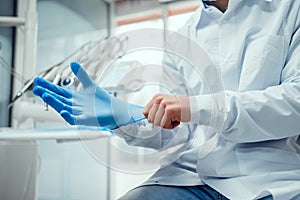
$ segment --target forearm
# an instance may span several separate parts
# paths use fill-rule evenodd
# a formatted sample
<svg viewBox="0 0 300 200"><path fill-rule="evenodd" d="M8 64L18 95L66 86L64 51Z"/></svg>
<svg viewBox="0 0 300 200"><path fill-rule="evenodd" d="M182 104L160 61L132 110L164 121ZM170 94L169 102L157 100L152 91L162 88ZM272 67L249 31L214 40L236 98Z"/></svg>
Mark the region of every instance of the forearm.
<svg viewBox="0 0 300 200"><path fill-rule="evenodd" d="M252 142L270 140L285 138L299 134L300 126L300 84L294 83L286 83L281 85L267 88L266 90L258 91L239 92L229 91L225 91L224 105L219 105L220 111L218 115L224 114L223 118L222 137L235 142ZM219 116L211 116L213 104L209 96L203 96L199 96L191 97L191 102L193 102L193 106L191 106L192 114L192 122L209 126L210 119L213 119Z"/></svg>

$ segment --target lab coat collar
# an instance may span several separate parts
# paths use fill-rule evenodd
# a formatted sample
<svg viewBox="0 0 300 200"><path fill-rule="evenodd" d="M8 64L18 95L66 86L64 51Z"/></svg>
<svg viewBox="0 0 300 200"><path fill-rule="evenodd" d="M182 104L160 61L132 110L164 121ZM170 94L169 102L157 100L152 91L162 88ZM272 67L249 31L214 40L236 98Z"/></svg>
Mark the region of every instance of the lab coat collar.
<svg viewBox="0 0 300 200"><path fill-rule="evenodd" d="M201 8L205 8L208 6L205 4L205 0L200 0L201 4L200 2L200 6ZM271 3L274 1L272 0L264 0L264 1ZM245 0L239 0L242 1L247 1ZM231 2L228 3L230 4ZM229 1L230 1L230 0L229 0Z"/></svg>
<svg viewBox="0 0 300 200"><path fill-rule="evenodd" d="M200 0L201 4L200 2L200 6L199 9L195 12L199 12L196 16L198 17L194 18L193 23L192 23L195 28L199 22L200 18L201 18L202 10L203 9L207 8L206 7L205 2L204 0ZM274 1L272 0L264 0L264 1L271 3ZM239 0L242 1L247 1L245 0Z"/></svg>
<svg viewBox="0 0 300 200"><path fill-rule="evenodd" d="M264 1L270 2L274 1L272 0L266 0ZM201 0L201 2L205 1L206 0Z"/></svg>

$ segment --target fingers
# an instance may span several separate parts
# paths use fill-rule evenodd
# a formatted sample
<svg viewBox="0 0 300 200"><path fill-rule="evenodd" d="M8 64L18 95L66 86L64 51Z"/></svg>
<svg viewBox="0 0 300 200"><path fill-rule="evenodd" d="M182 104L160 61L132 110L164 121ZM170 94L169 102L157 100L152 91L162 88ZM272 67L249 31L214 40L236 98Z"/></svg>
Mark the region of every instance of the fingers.
<svg viewBox="0 0 300 200"><path fill-rule="evenodd" d="M162 117L164 116L164 105L160 105L163 98L163 96L157 95L152 98L152 99L148 104L146 107L147 110L150 110L145 112L148 118L148 120L151 124L152 123L157 126L160 126Z"/></svg>
<svg viewBox="0 0 300 200"><path fill-rule="evenodd" d="M66 121L71 125L75 125L76 118L71 113L66 110L62 110L60 113L60 114L65 121Z"/></svg>
<svg viewBox="0 0 300 200"><path fill-rule="evenodd" d="M152 123L157 126L160 126L164 128L170 129L174 128L180 124L181 114L181 106L176 96L159 94L153 97L146 106L143 113L146 117L150 123Z"/></svg>
<svg viewBox="0 0 300 200"><path fill-rule="evenodd" d="M93 80L92 80L88 74L79 63L75 62L71 62L73 63L70 63L70 66L73 72L82 84L84 88L91 87L89 86L93 86L95 85Z"/></svg>
<svg viewBox="0 0 300 200"><path fill-rule="evenodd" d="M180 125L180 116L176 116L178 115L178 113L173 105L171 105L164 109L164 114L160 122L159 126L160 126L167 129L172 129Z"/></svg>
<svg viewBox="0 0 300 200"><path fill-rule="evenodd" d="M42 98L43 94L47 93L51 95L58 100L65 104L69 106L72 106L72 101L69 99L52 92L40 86L35 86L32 91L33 91L34 94Z"/></svg>
<svg viewBox="0 0 300 200"><path fill-rule="evenodd" d="M35 77L34 82L35 86L40 86L47 89L52 92L64 97L69 98L73 97L72 96L72 91L69 90L56 85L42 78L38 78L40 77L36 78Z"/></svg>
<svg viewBox="0 0 300 200"><path fill-rule="evenodd" d="M158 110L158 106L160 103L162 99L162 96L159 94L157 94L152 97L152 98L145 107L144 110L143 114L144 114L147 119L151 121L148 122L153 122L152 120L155 115L156 111Z"/></svg>
<svg viewBox="0 0 300 200"><path fill-rule="evenodd" d="M157 126L161 126L164 127L160 124L162 124L162 120L165 115L165 107L164 109L163 105L156 104L158 108L154 116L153 114L153 117L155 117L151 119L151 122L153 122L153 124Z"/></svg>
<svg viewBox="0 0 300 200"><path fill-rule="evenodd" d="M157 103L153 104L152 108L150 109L148 117L148 121L151 123L153 123L156 116L156 114L159 108L159 104L155 104Z"/></svg>
<svg viewBox="0 0 300 200"><path fill-rule="evenodd" d="M68 90L65 89L58 86L56 86L49 82L45 80L40 78L36 78L35 81L35 86L33 90L33 93L38 96L42 98L43 101L49 105L59 113L64 119L66 121L71 125L75 125L75 116L73 115L74 111L72 108L72 101L69 99L67 99L72 97L72 93Z"/></svg>
<svg viewBox="0 0 300 200"><path fill-rule="evenodd" d="M54 97L50 94L48 93L44 93L41 98L42 98L44 102L45 102L53 108L59 113L63 110L67 110L68 112L73 113L73 112L72 108L68 105L65 104Z"/></svg>

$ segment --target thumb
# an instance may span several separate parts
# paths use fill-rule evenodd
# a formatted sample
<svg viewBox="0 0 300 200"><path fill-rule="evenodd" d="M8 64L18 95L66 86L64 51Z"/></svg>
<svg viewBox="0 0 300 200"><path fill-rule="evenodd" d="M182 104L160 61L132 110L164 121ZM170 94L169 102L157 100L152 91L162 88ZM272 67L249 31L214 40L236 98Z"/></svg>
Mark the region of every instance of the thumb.
<svg viewBox="0 0 300 200"><path fill-rule="evenodd" d="M82 84L84 88L85 88L95 85L94 81L92 80L88 74L78 62L71 62L70 65L72 71L76 76Z"/></svg>

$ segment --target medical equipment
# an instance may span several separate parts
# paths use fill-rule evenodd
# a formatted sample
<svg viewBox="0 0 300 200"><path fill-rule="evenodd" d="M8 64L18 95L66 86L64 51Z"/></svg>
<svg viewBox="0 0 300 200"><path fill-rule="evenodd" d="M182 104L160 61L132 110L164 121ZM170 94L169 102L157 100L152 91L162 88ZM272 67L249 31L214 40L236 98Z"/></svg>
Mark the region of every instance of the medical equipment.
<svg viewBox="0 0 300 200"><path fill-rule="evenodd" d="M68 88L73 87L72 89L76 90L80 90L81 87L78 81L76 82L73 74L69 69L69 63L75 60L81 63L88 70L90 74L93 74L92 78L97 80L97 73L102 66L107 62L111 60L116 59L123 56L125 52L128 38L126 36L107 38L94 41L90 41L86 43L62 61L57 64L36 75L52 82L57 85ZM8 107L9 109L14 104L16 100L23 96L23 94L32 89L34 84L34 77L25 82L24 86L15 96L10 103ZM45 104L45 108L47 111L47 107ZM24 78L18 78L22 80Z"/></svg>
<svg viewBox="0 0 300 200"><path fill-rule="evenodd" d="M61 76L60 74L57 74L54 79L52 83L56 85L60 82ZM44 108L45 111L48 111L48 104L45 103Z"/></svg>
<svg viewBox="0 0 300 200"><path fill-rule="evenodd" d="M0 66L2 67L9 72L19 81L24 82L25 80L23 76L15 71L5 60L1 55L0 58ZM0 48L1 50L1 46Z"/></svg>

